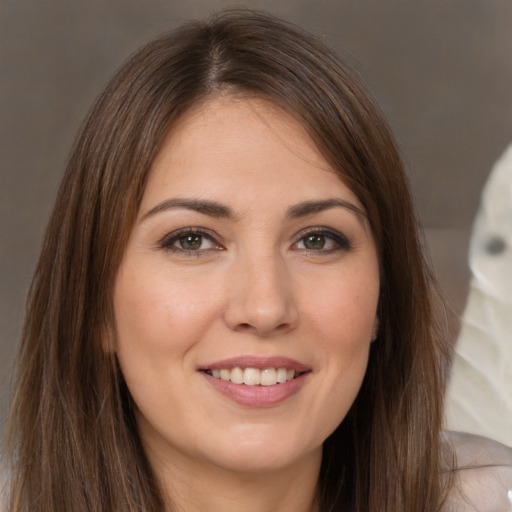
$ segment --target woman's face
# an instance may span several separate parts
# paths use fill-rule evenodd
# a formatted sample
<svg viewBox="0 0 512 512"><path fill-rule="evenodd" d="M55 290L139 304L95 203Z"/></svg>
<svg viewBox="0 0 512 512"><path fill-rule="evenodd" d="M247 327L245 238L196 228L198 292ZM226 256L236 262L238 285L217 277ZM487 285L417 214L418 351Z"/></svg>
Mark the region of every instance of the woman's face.
<svg viewBox="0 0 512 512"><path fill-rule="evenodd" d="M137 408L136 413L141 437L151 459L174 465L199 463L236 471L266 471L321 458L321 444L343 419L358 393L366 368L369 348L377 328L376 312L379 289L379 265L373 237L360 201L330 168L300 124L277 107L261 99L213 98L187 112L172 128L152 168L142 204L116 279L114 302L117 334L116 349L122 371Z"/></svg>

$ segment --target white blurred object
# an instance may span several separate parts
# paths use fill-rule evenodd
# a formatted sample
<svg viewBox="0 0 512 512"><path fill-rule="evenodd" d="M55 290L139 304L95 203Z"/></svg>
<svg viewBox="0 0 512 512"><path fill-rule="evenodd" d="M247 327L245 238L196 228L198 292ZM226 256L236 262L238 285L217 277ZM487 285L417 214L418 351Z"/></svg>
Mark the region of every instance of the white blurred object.
<svg viewBox="0 0 512 512"><path fill-rule="evenodd" d="M447 398L446 413L447 428L488 436L512 447L512 144L494 166L483 190L481 202L472 233L469 255L469 262L472 275L468 300L463 317L461 330L456 346L456 351Z"/></svg>

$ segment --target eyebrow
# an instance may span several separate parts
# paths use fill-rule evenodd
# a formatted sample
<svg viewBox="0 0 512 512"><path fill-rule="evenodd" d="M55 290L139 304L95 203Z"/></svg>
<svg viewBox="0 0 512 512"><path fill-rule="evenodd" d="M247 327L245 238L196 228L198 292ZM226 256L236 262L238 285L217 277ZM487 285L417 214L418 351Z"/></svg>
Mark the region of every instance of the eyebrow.
<svg viewBox="0 0 512 512"><path fill-rule="evenodd" d="M163 201L152 208L144 214L141 220L142 221L159 213L173 209L189 209L211 217L233 219L237 218L232 209L218 202L209 200L181 198L172 198ZM341 207L351 211L357 215L362 221L367 221L368 218L364 210L349 202L336 198L322 200L315 200L302 202L289 208L286 214L287 218L291 219L295 219L315 214L331 208Z"/></svg>
<svg viewBox="0 0 512 512"><path fill-rule="evenodd" d="M164 201L158 204L143 215L142 221L161 212L172 209L189 209L216 218L234 218L235 216L232 210L226 206L214 201L194 199L177 198L173 198Z"/></svg>
<svg viewBox="0 0 512 512"><path fill-rule="evenodd" d="M325 210L337 207L345 208L356 214L362 220L367 221L368 217L365 211L357 206L349 202L336 198L331 199L303 202L289 208L287 213L287 217L293 219L307 216L324 211Z"/></svg>

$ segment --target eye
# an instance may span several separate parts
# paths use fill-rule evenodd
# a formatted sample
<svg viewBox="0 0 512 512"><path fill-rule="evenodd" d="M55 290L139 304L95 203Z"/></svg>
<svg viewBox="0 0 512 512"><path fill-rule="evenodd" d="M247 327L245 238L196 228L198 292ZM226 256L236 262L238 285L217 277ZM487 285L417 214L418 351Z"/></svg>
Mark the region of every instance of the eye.
<svg viewBox="0 0 512 512"><path fill-rule="evenodd" d="M342 234L338 232L321 228L303 233L301 238L294 245L292 249L321 252L333 252L339 250L349 250L351 247L349 240Z"/></svg>
<svg viewBox="0 0 512 512"><path fill-rule="evenodd" d="M326 245L329 241L325 235L321 234L310 234L303 238L300 243L302 243L306 249L311 250L319 250L324 249Z"/></svg>
<svg viewBox="0 0 512 512"><path fill-rule="evenodd" d="M196 253L198 255L204 252L215 250L223 250L222 246L218 243L212 235L196 228L187 228L174 232L165 237L161 243L161 247L172 252L179 253Z"/></svg>
<svg viewBox="0 0 512 512"><path fill-rule="evenodd" d="M191 250L193 251L208 248L211 246L211 241L207 239L202 235L196 234L190 234L178 238L175 243L181 248L185 250Z"/></svg>

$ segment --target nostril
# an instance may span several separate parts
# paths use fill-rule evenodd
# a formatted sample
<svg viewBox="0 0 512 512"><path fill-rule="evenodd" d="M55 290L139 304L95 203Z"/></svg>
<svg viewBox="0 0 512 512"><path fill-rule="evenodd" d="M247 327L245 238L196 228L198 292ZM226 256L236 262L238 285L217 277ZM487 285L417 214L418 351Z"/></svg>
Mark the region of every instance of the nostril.
<svg viewBox="0 0 512 512"><path fill-rule="evenodd" d="M281 323L278 325L270 327L266 327L258 324L257 323L253 324L249 322L242 322L236 325L235 330L240 332L249 331L253 331L257 332L261 335L267 335L271 332L277 333L280 332L287 331L290 325L289 323L285 322Z"/></svg>

